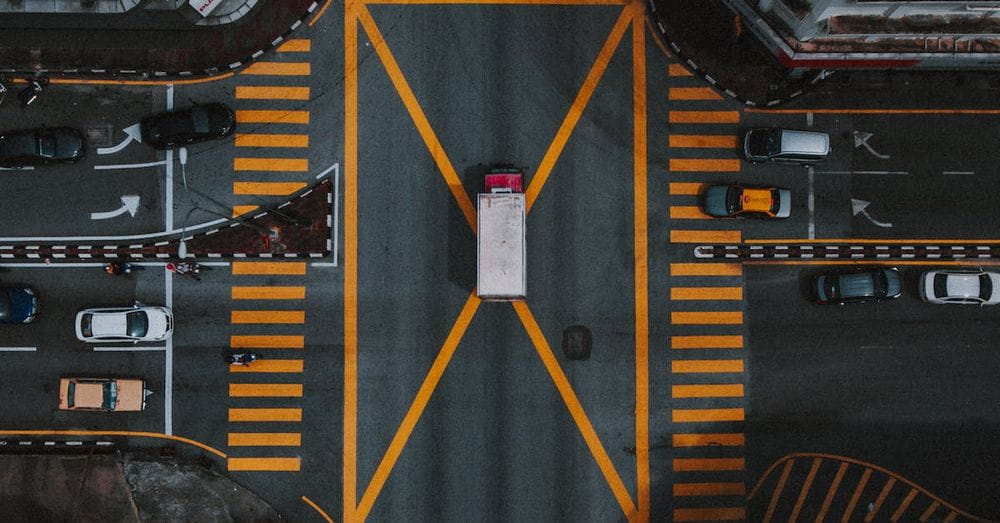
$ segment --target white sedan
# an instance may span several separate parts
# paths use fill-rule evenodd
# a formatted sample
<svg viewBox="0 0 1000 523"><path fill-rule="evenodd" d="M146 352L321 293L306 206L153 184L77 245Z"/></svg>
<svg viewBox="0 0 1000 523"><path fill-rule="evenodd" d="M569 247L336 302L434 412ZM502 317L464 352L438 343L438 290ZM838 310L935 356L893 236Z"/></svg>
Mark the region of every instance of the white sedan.
<svg viewBox="0 0 1000 523"><path fill-rule="evenodd" d="M147 306L138 304L130 307L98 308L85 309L77 313L75 324L76 335L79 340L86 342L122 342L161 341L170 337L173 329L173 317L170 309L162 306Z"/></svg>
<svg viewBox="0 0 1000 523"><path fill-rule="evenodd" d="M993 305L1000 303L1000 273L980 270L943 270L941 271L929 271L922 274L919 281L919 290L921 298L929 303L942 304L960 304Z"/></svg>

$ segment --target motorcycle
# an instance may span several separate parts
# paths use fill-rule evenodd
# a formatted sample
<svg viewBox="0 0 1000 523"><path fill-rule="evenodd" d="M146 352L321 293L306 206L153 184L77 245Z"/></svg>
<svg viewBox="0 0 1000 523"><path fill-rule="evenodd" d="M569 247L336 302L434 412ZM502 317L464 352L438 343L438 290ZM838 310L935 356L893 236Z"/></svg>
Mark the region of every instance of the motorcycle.
<svg viewBox="0 0 1000 523"><path fill-rule="evenodd" d="M26 107L36 101L37 97L42 91L44 86L48 85L48 78L44 76L30 77L27 82L27 86L18 93L18 99L20 100L22 107Z"/></svg>
<svg viewBox="0 0 1000 523"><path fill-rule="evenodd" d="M105 273L115 276L127 275L131 273L132 269L132 265L130 263L117 261L111 261L105 265Z"/></svg>
<svg viewBox="0 0 1000 523"><path fill-rule="evenodd" d="M253 352L238 352L236 353L228 354L224 357L226 362L232 365L248 366L253 362L259 359L259 356Z"/></svg>
<svg viewBox="0 0 1000 523"><path fill-rule="evenodd" d="M196 280L200 280L198 274L200 271L199 263L186 261L182 261L177 263L166 263L165 269L176 274L190 276Z"/></svg>

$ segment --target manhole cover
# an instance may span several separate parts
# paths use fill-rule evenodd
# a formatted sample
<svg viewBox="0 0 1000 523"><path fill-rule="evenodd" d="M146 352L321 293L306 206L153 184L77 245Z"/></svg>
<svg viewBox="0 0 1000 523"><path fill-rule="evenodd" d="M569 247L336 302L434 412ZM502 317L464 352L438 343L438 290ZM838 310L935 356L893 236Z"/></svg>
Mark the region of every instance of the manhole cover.
<svg viewBox="0 0 1000 523"><path fill-rule="evenodd" d="M86 138L89 143L95 146L107 146L111 145L112 126L108 125L106 126L92 126L86 128Z"/></svg>

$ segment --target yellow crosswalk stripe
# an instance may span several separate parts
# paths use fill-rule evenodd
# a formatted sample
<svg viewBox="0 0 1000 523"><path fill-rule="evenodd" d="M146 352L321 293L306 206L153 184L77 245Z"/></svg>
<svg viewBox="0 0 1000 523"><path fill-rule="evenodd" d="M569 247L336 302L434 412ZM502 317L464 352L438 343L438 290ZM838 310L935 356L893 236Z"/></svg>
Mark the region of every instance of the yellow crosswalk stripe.
<svg viewBox="0 0 1000 523"><path fill-rule="evenodd" d="M671 287L671 300L743 300L743 287Z"/></svg>
<svg viewBox="0 0 1000 523"><path fill-rule="evenodd" d="M668 100L720 100L723 98L710 87L670 87L668 90Z"/></svg>
<svg viewBox="0 0 1000 523"><path fill-rule="evenodd" d="M300 422L302 419L302 412L300 408L230 408L228 411L228 422Z"/></svg>
<svg viewBox="0 0 1000 523"><path fill-rule="evenodd" d="M305 134L250 134L236 133L234 143L238 147L271 147L294 148L307 148L309 144L309 136Z"/></svg>
<svg viewBox="0 0 1000 523"><path fill-rule="evenodd" d="M742 349L744 345L743 336L739 335L680 335L671 337L671 349Z"/></svg>
<svg viewBox="0 0 1000 523"><path fill-rule="evenodd" d="M669 195L697 195L709 184L682 182L669 182Z"/></svg>
<svg viewBox="0 0 1000 523"><path fill-rule="evenodd" d="M306 183L296 182L233 182L233 193L237 195L261 195L284 196L290 195L306 187Z"/></svg>
<svg viewBox="0 0 1000 523"><path fill-rule="evenodd" d="M744 421L745 415L743 408L722 408L720 409L673 409L671 413L673 422L711 422L734 421Z"/></svg>
<svg viewBox="0 0 1000 523"><path fill-rule="evenodd" d="M228 433L228 446L301 446L301 433Z"/></svg>
<svg viewBox="0 0 1000 523"><path fill-rule="evenodd" d="M737 146L737 137L730 135L679 135L671 134L669 137L669 147L674 148L718 148L735 149Z"/></svg>
<svg viewBox="0 0 1000 523"><path fill-rule="evenodd" d="M676 311L671 313L671 323L677 325L737 325L743 323L743 313L740 311L720 311L698 312Z"/></svg>
<svg viewBox="0 0 1000 523"><path fill-rule="evenodd" d="M260 207L257 205L234 205L232 212L232 217L237 217L254 211Z"/></svg>
<svg viewBox="0 0 1000 523"><path fill-rule="evenodd" d="M699 159L673 158L669 160L669 170L672 172L739 172L741 168L740 159Z"/></svg>
<svg viewBox="0 0 1000 523"><path fill-rule="evenodd" d="M670 206L669 215L671 219L712 219L712 217L702 212L700 208L696 206Z"/></svg>
<svg viewBox="0 0 1000 523"><path fill-rule="evenodd" d="M744 470L746 461L742 458L674 458L673 463L673 471L733 471Z"/></svg>
<svg viewBox="0 0 1000 523"><path fill-rule="evenodd" d="M289 124L308 124L310 119L310 113L306 110L236 110L235 115L237 123L266 123Z"/></svg>
<svg viewBox="0 0 1000 523"><path fill-rule="evenodd" d="M306 263L302 262L251 262L244 261L240 262L233 262L231 266L232 274L237 275L304 275L306 272Z"/></svg>
<svg viewBox="0 0 1000 523"><path fill-rule="evenodd" d="M306 295L306 286L233 286L231 289L231 298L235 300L287 300L304 299Z"/></svg>
<svg viewBox="0 0 1000 523"><path fill-rule="evenodd" d="M675 483L673 486L673 496L741 496L745 495L745 484L741 482L706 482L704 483Z"/></svg>
<svg viewBox="0 0 1000 523"><path fill-rule="evenodd" d="M736 359L724 359L720 360L675 360L671 362L671 372L676 374L687 373L740 373L744 372L744 361Z"/></svg>
<svg viewBox="0 0 1000 523"><path fill-rule="evenodd" d="M737 124L740 120L740 111L676 111L668 111L668 119L669 123L688 123L711 124Z"/></svg>
<svg viewBox="0 0 1000 523"><path fill-rule="evenodd" d="M305 310L233 310L231 313L231 324L301 324L305 323Z"/></svg>
<svg viewBox="0 0 1000 523"><path fill-rule="evenodd" d="M737 263L711 263L670 263L670 276L740 276L742 273L742 266Z"/></svg>
<svg viewBox="0 0 1000 523"><path fill-rule="evenodd" d="M231 335L230 340L230 348L289 348L296 349L304 347L304 337L300 335Z"/></svg>
<svg viewBox="0 0 1000 523"><path fill-rule="evenodd" d="M229 397L302 397L303 392L303 388L302 384L248 383L229 383Z"/></svg>
<svg viewBox="0 0 1000 523"><path fill-rule="evenodd" d="M298 158L252 158L238 157L234 159L233 167L235 171L277 171L306 172L309 170L308 159Z"/></svg>
<svg viewBox="0 0 1000 523"><path fill-rule="evenodd" d="M672 385L671 391L673 398L701 398L724 397L744 397L744 388L742 384L697 384L695 385Z"/></svg>
<svg viewBox="0 0 1000 523"><path fill-rule="evenodd" d="M746 509L742 507L724 507L722 508L674 508L672 514L674 522L705 521L746 521Z"/></svg>
<svg viewBox="0 0 1000 523"><path fill-rule="evenodd" d="M674 447L720 446L745 446L745 435L741 433L690 433L686 434L673 434L672 441Z"/></svg>
<svg viewBox="0 0 1000 523"><path fill-rule="evenodd" d="M309 100L310 96L310 87L263 86L237 86L235 92L235 98L240 99L273 100Z"/></svg>
<svg viewBox="0 0 1000 523"><path fill-rule="evenodd" d="M668 67L668 75L674 77L680 77L693 76L690 70L678 63L670 63Z"/></svg>
<svg viewBox="0 0 1000 523"><path fill-rule="evenodd" d="M311 49L311 40L309 39L295 38L297 39L288 39L275 50L280 53L289 52L309 52Z"/></svg>
<svg viewBox="0 0 1000 523"><path fill-rule="evenodd" d="M311 74L310 62L253 62L239 74L246 75L285 76L307 76Z"/></svg>
<svg viewBox="0 0 1000 523"><path fill-rule="evenodd" d="M296 472L300 470L300 458L228 458L227 463L227 467L229 471L283 471Z"/></svg>
<svg viewBox="0 0 1000 523"><path fill-rule="evenodd" d="M670 241L673 243L702 243L706 244L723 243L740 243L742 239L741 231L737 230L677 230L675 229L670 231Z"/></svg>
<svg viewBox="0 0 1000 523"><path fill-rule="evenodd" d="M254 362L250 365L230 365L230 373L299 373L303 372L304 365L302 359L262 359Z"/></svg>

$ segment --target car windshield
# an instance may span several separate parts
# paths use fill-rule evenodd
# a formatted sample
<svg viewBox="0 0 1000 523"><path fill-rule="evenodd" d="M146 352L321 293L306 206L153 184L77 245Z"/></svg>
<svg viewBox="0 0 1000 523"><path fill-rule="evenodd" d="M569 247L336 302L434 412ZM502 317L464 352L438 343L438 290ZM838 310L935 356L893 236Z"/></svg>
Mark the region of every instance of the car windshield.
<svg viewBox="0 0 1000 523"><path fill-rule="evenodd" d="M984 300L989 300L992 296L992 280L988 274L983 274L979 276L980 289L979 294L980 298Z"/></svg>
<svg viewBox="0 0 1000 523"><path fill-rule="evenodd" d="M781 149L781 135L782 131L779 129L770 129L765 132L762 132L762 146L766 154L769 156L775 155L779 153Z"/></svg>
<svg viewBox="0 0 1000 523"><path fill-rule="evenodd" d="M947 284L948 280L948 276L944 274L935 274L933 282L934 295L937 297L943 297L948 296Z"/></svg>
<svg viewBox="0 0 1000 523"><path fill-rule="evenodd" d="M780 209L780 198L779 193L777 189L770 190L771 199L770 212L773 214L777 214Z"/></svg>
<svg viewBox="0 0 1000 523"><path fill-rule="evenodd" d="M190 133L192 129L192 122L188 114L184 113L173 113L157 118L152 128L154 136L173 136Z"/></svg>
<svg viewBox="0 0 1000 523"><path fill-rule="evenodd" d="M82 315L80 328L82 333L85 337L89 337L93 336L92 325L93 314L87 313Z"/></svg>
<svg viewBox="0 0 1000 523"><path fill-rule="evenodd" d="M872 273L872 278L875 296L884 296L887 294L888 282L885 274L883 270L879 270Z"/></svg>
<svg viewBox="0 0 1000 523"><path fill-rule="evenodd" d="M740 203L743 191L741 187L731 186L727 189L726 198L726 209L729 214L733 214L742 210Z"/></svg>
<svg viewBox="0 0 1000 523"><path fill-rule="evenodd" d="M43 157L48 158L55 156L56 152L56 140L50 135L40 135L38 138L38 154Z"/></svg>
<svg viewBox="0 0 1000 523"><path fill-rule="evenodd" d="M142 311L134 311L136 312L131 312L126 315L126 332L128 336L137 338L144 337L148 331L148 319L146 313Z"/></svg>
<svg viewBox="0 0 1000 523"><path fill-rule="evenodd" d="M11 300L7 292L0 291L0 320L5 320L9 318L11 314L12 305Z"/></svg>

